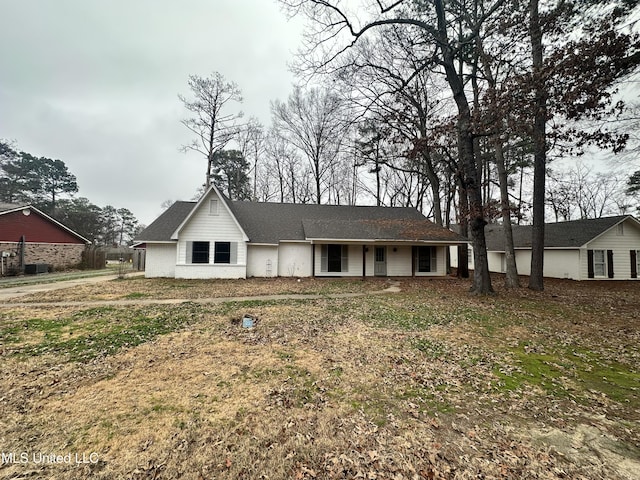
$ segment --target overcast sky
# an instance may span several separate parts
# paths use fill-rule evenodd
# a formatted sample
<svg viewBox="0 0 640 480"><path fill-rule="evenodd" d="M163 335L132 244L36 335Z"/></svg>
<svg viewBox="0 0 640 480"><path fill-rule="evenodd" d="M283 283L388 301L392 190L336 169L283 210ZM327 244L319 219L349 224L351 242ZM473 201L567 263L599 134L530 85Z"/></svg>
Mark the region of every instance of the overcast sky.
<svg viewBox="0 0 640 480"><path fill-rule="evenodd" d="M165 200L190 200L204 180L205 161L197 153L181 154L178 147L189 142L191 135L179 122L187 113L176 95L189 93L187 82L190 73L206 77L215 70L240 86L245 100L241 107L246 117L255 116L266 125L270 122L270 100L287 98L294 79L287 66L300 41L301 22L288 21L275 0L51 0L0 0L0 138L15 141L19 149L35 155L63 160L78 180L79 194L99 206L111 205L130 209L141 223L148 224L161 212L160 204Z"/></svg>

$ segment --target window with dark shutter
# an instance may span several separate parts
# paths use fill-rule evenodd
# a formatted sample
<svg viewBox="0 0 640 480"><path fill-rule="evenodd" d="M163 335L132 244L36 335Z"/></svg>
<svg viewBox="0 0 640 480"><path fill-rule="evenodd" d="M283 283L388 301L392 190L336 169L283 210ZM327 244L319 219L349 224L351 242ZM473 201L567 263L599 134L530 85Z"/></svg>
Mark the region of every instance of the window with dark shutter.
<svg viewBox="0 0 640 480"><path fill-rule="evenodd" d="M613 251L611 250L607 250L607 274L608 278L614 278L614 268L613 255Z"/></svg>
<svg viewBox="0 0 640 480"><path fill-rule="evenodd" d="M594 266L594 254L593 250L589 250L587 251L588 263L588 278L593 278L595 277Z"/></svg>
<svg viewBox="0 0 640 480"><path fill-rule="evenodd" d="M630 258L631 274L631 278L639 278L637 277L639 258L638 251L634 250L630 250Z"/></svg>
<svg viewBox="0 0 640 480"><path fill-rule="evenodd" d="M348 245L332 244L321 245L321 272L335 273L346 272L348 271Z"/></svg>
<svg viewBox="0 0 640 480"><path fill-rule="evenodd" d="M417 267L418 272L437 272L437 251L435 247L427 246L419 246L417 252Z"/></svg>

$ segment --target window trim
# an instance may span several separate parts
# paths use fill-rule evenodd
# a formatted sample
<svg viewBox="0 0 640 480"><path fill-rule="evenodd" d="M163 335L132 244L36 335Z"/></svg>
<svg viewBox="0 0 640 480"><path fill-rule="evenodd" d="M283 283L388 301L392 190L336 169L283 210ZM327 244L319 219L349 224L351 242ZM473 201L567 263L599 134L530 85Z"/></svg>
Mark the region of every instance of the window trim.
<svg viewBox="0 0 640 480"><path fill-rule="evenodd" d="M209 202L209 215L216 216L220 215L219 214L219 203L218 199L211 199Z"/></svg>
<svg viewBox="0 0 640 480"><path fill-rule="evenodd" d="M191 243L191 257L190 259L192 264L208 264L210 261L210 242L202 241L195 241ZM195 248L197 247L202 247L204 248ZM206 249L203 247L206 245Z"/></svg>
<svg viewBox="0 0 640 480"><path fill-rule="evenodd" d="M593 249L593 266L594 278L607 278L607 249ZM602 252L602 261L600 262L596 259L598 252ZM602 268L602 273L598 272L598 268L601 264Z"/></svg>
<svg viewBox="0 0 640 480"><path fill-rule="evenodd" d="M214 264L231 264L231 242L214 242ZM227 250L223 250L223 247L227 247Z"/></svg>

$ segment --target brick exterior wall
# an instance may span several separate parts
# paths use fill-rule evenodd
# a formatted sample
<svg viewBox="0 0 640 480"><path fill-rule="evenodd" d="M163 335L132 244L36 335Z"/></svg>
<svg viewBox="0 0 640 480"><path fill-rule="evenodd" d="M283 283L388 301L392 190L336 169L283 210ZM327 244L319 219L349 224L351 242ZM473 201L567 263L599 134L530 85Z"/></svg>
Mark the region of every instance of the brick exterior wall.
<svg viewBox="0 0 640 480"><path fill-rule="evenodd" d="M25 254L24 259L26 264L45 263L53 266L54 269L59 270L67 268L75 267L82 261L82 253L85 248L84 244L37 243L31 243L27 242L25 246ZM16 255L4 258L5 275L7 271L15 270L20 271L20 264L19 243L13 242L0 242L0 251L9 252Z"/></svg>

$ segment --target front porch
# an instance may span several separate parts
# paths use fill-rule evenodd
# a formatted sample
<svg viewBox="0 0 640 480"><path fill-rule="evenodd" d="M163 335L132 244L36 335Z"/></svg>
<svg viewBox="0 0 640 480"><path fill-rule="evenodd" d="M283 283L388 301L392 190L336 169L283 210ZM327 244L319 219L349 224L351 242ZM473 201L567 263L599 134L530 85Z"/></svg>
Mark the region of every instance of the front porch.
<svg viewBox="0 0 640 480"><path fill-rule="evenodd" d="M312 276L319 277L331 276L354 277L373 277L445 276L446 272L446 250L449 245L425 244L412 244L393 242L349 243L327 243L312 243Z"/></svg>

